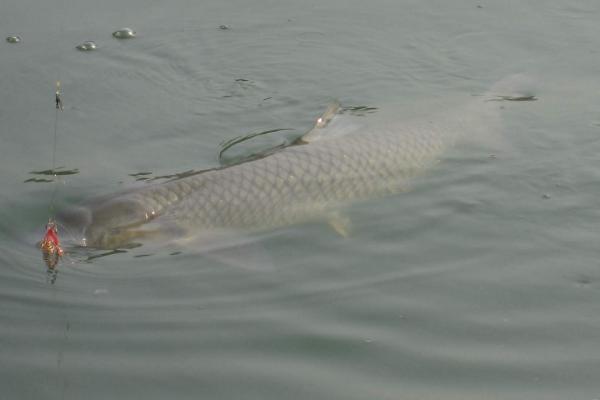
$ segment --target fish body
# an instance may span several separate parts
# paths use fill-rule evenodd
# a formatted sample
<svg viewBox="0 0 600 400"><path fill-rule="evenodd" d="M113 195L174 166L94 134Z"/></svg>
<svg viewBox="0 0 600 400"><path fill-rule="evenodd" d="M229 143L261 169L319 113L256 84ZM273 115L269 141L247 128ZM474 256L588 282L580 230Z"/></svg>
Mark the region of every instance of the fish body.
<svg viewBox="0 0 600 400"><path fill-rule="evenodd" d="M175 180L128 191L94 200L80 209L77 224L87 246L98 248L117 248L153 235L169 233L184 235L205 231L259 229L268 229L327 217L345 204L400 192L405 189L409 180L435 164L446 150L465 134L479 134L491 123L500 108L498 102L488 102L486 96L473 98L458 110L451 105L434 116L402 122L367 123L370 118L356 117L330 109L316 123L313 129L294 145L284 148L265 157Z"/></svg>

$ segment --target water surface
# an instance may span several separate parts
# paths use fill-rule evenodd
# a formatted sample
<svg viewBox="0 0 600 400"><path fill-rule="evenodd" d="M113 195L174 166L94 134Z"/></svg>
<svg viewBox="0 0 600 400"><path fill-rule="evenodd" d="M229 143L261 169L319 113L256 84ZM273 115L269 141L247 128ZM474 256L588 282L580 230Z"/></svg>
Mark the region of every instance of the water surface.
<svg viewBox="0 0 600 400"><path fill-rule="evenodd" d="M0 162L0 311L0 397L26 399L182 398L319 399L593 399L600 396L600 289L597 254L600 105L597 75L600 6L593 2L388 1L222 2L81 2L5 1L0 19L3 36L20 35L22 42L0 44L1 131ZM398 106L398 118L442 107L450 94L480 95L496 80L514 73L527 73L535 80L537 101L504 103L502 133L490 141L470 140L450 151L438 166L413 182L410 192L354 206L346 212L353 224L352 236L340 239L325 223L295 226L260 235L215 254L199 254L188 247L155 250L144 247L84 262L75 256L62 262L55 284L50 284L35 243L48 216L53 184L26 182L31 172L51 168L55 81L60 78L65 108L58 119L57 165L80 173L60 176L56 206L145 184L130 175L148 171L154 176L217 166L220 142L248 133L287 128L300 135L333 98L351 106ZM130 26L138 37L124 41L112 38L112 31ZM74 47L89 39L99 46L95 52L80 52Z"/></svg>

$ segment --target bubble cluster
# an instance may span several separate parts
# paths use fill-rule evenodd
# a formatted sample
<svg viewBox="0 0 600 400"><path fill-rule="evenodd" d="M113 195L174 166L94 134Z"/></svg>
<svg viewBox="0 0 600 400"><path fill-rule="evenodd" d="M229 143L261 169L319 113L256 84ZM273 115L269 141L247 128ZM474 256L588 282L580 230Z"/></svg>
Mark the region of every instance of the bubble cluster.
<svg viewBox="0 0 600 400"><path fill-rule="evenodd" d="M126 39L133 38L136 36L136 32L129 28L122 28L112 33L113 37L117 38L118 39Z"/></svg>
<svg viewBox="0 0 600 400"><path fill-rule="evenodd" d="M97 49L97 46L95 42L93 41L86 41L76 46L77 49L81 51L92 51Z"/></svg>
<svg viewBox="0 0 600 400"><path fill-rule="evenodd" d="M17 35L11 35L5 38L8 43L17 43L21 42L21 37Z"/></svg>

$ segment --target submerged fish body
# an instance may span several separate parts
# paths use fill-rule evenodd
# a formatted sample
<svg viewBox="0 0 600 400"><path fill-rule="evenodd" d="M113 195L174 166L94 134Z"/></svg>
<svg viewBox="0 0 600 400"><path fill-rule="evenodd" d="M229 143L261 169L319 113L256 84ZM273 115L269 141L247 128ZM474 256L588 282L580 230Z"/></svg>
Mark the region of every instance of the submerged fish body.
<svg viewBox="0 0 600 400"><path fill-rule="evenodd" d="M313 130L304 136L305 140L261 158L228 167L205 171L196 175L125 192L93 201L78 212L77 224L87 246L98 248L117 248L146 238L164 234L187 235L203 231L273 228L326 217L344 204L399 192L405 188L408 180L437 162L445 150L466 133L481 134L495 117L500 105L496 102L488 102L484 96L472 100L458 111L450 108L432 117L401 123L381 123L370 126L364 118L337 113L330 109L318 120Z"/></svg>

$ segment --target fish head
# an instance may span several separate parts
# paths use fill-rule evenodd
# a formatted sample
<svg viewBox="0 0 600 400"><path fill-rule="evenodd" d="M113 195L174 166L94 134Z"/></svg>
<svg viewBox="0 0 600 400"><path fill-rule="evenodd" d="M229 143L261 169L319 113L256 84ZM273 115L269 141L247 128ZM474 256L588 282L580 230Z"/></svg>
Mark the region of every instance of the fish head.
<svg viewBox="0 0 600 400"><path fill-rule="evenodd" d="M59 211L56 217L56 225L57 229L60 233L64 243L68 246L86 246L85 233L86 227L91 223L91 213L86 207L76 206L70 206Z"/></svg>
<svg viewBox="0 0 600 400"><path fill-rule="evenodd" d="M101 249L112 249L134 247L134 240L140 236L139 227L154 217L154 213L146 211L136 200L116 198L83 207L74 207L60 213L59 218L60 224L68 234L65 238L70 239L71 245Z"/></svg>

